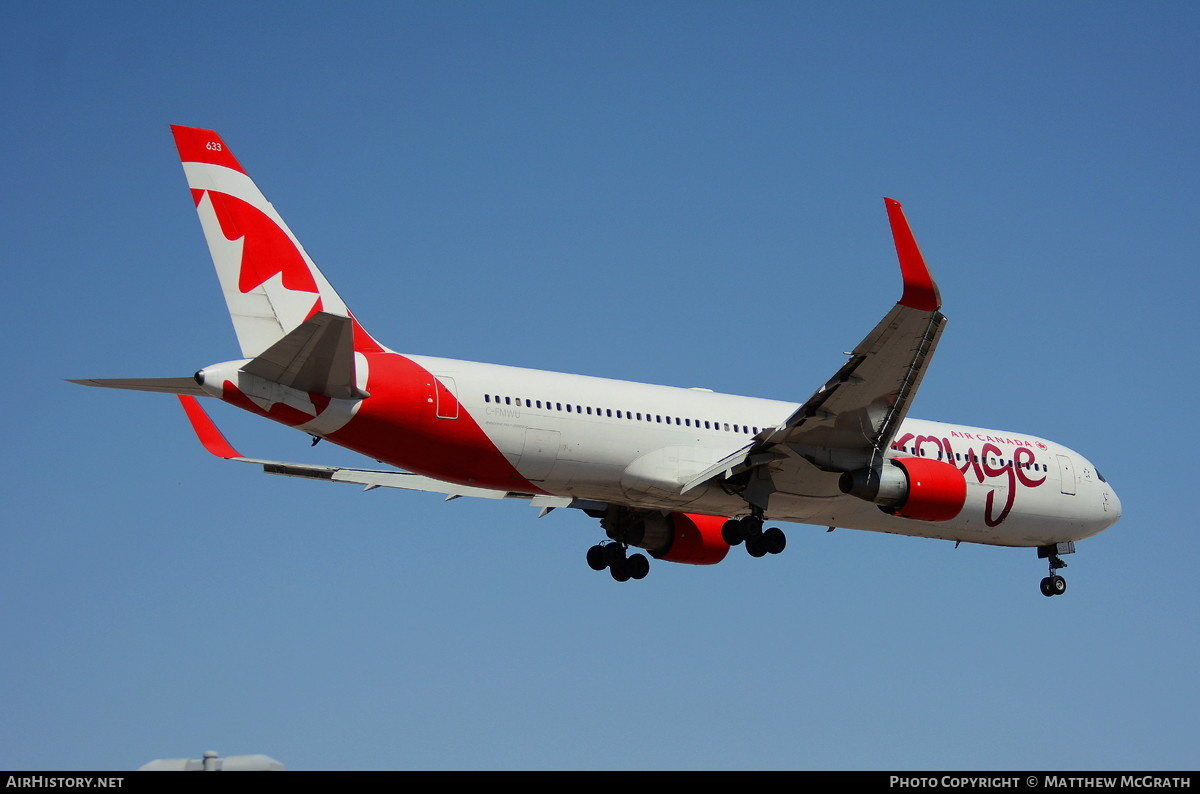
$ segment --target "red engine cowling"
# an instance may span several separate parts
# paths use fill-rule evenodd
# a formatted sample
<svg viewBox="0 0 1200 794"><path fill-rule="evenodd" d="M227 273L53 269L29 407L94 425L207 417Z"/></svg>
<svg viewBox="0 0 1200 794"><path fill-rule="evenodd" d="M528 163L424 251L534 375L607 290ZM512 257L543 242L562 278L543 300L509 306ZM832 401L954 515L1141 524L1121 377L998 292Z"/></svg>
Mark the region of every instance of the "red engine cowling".
<svg viewBox="0 0 1200 794"><path fill-rule="evenodd" d="M670 517L673 525L673 540L664 553L656 556L667 561L699 565L707 565L719 563L726 557L730 547L722 538L721 529L727 519L724 517L682 513L672 513Z"/></svg>
<svg viewBox="0 0 1200 794"><path fill-rule="evenodd" d="M930 521L947 521L956 517L961 511L965 503L967 486L964 474L956 466L940 461L917 458L904 458L893 461L904 470L908 481L908 494L903 504L894 510L895 514L914 519Z"/></svg>
<svg viewBox="0 0 1200 794"><path fill-rule="evenodd" d="M842 492L876 503L885 512L909 518L927 521L947 521L954 518L961 512L966 500L966 478L958 468L946 462L919 458L894 458L880 470L862 470L843 474L840 483Z"/></svg>
<svg viewBox="0 0 1200 794"><path fill-rule="evenodd" d="M636 509L612 505L601 518L601 525L611 539L644 549L657 559L680 563L707 565L718 563L728 554L729 546L722 537L722 527L727 519L723 517L697 514L673 513Z"/></svg>

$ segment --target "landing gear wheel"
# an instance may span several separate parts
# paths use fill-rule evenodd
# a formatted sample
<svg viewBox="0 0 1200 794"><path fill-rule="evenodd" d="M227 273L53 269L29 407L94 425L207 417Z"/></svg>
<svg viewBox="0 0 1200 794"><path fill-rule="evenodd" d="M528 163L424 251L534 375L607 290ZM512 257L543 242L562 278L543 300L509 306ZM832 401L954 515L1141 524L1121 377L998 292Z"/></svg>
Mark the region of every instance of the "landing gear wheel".
<svg viewBox="0 0 1200 794"><path fill-rule="evenodd" d="M589 548L586 556L588 566L595 571L602 571L607 567L607 563L605 559L605 554L604 547L598 544Z"/></svg>
<svg viewBox="0 0 1200 794"><path fill-rule="evenodd" d="M615 568L624 565L626 558L626 552L624 546L619 543L611 543L603 547L604 561L609 568Z"/></svg>
<svg viewBox="0 0 1200 794"><path fill-rule="evenodd" d="M739 545L744 539L741 528L741 524L738 520L730 519L723 524L721 529L722 538L728 545L733 546Z"/></svg>
<svg viewBox="0 0 1200 794"><path fill-rule="evenodd" d="M767 552L771 554L779 554L786 548L786 536L782 530L776 527L771 527L764 531L762 538L763 545Z"/></svg>
<svg viewBox="0 0 1200 794"><path fill-rule="evenodd" d="M635 580L640 580L644 578L648 575L650 568L649 560L642 554L636 553L628 558L627 563L627 567L631 578Z"/></svg>
<svg viewBox="0 0 1200 794"><path fill-rule="evenodd" d="M746 541L746 550L752 557L759 558L763 557L768 551L765 540L762 536L748 538Z"/></svg>
<svg viewBox="0 0 1200 794"><path fill-rule="evenodd" d="M1043 594L1048 597L1065 594L1067 587L1066 579L1056 573L1059 570L1068 566L1062 559L1060 554L1074 553L1075 549L1073 542L1067 542L1037 547L1038 558L1048 560L1049 575L1041 580L1040 589Z"/></svg>
<svg viewBox="0 0 1200 794"><path fill-rule="evenodd" d="M618 564L614 565L610 565L610 573L613 579L619 582L623 582L628 581L631 577L630 565L627 561L623 560Z"/></svg>
<svg viewBox="0 0 1200 794"><path fill-rule="evenodd" d="M760 517L751 515L740 519L739 522L742 538L748 541L752 538L761 537L763 530L762 531L763 519Z"/></svg>

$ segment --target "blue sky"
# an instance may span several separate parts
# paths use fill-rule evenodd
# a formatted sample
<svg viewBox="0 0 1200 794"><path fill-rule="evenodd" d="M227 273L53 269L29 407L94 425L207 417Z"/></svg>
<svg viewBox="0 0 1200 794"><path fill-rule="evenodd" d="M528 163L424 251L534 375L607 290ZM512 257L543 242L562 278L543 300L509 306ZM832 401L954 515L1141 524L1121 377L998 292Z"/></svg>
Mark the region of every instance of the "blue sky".
<svg viewBox="0 0 1200 794"><path fill-rule="evenodd" d="M154 758L265 753L297 769L1196 769L1198 543L1193 509L1198 210L1197 6L1185 3L357 3L214 3L8 4L0 28L2 259L7 287L3 567L0 585L0 768L130 770ZM882 196L900 199L939 282L950 322L912 415L1051 437L1095 460L1123 498L1124 520L1068 557L1066 597L1042 598L1036 553L792 525L785 554L758 561L738 553L712 569L657 564L647 580L622 586L586 568L583 553L601 534L588 517L561 510L539 520L531 507L291 481L206 456L171 397L73 387L64 377L176 376L238 352L167 126L171 123L218 129L365 325L398 350L803 401L900 295ZM212 414L238 449L253 456L363 465L355 456L216 404Z"/></svg>

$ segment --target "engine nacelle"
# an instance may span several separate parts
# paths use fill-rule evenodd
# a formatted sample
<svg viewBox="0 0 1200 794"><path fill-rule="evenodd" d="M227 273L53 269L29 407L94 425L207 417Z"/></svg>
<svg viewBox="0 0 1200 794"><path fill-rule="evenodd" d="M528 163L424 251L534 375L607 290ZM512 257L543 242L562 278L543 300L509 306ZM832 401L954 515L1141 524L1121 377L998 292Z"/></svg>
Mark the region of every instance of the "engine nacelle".
<svg viewBox="0 0 1200 794"><path fill-rule="evenodd" d="M716 564L724 559L730 547L723 539L721 529L727 519L725 517L683 513L672 513L670 517L673 527L673 540L669 547L659 558L674 562L701 565Z"/></svg>
<svg viewBox="0 0 1200 794"><path fill-rule="evenodd" d="M730 548L722 537L721 530L727 518L716 516L681 513L664 514L656 511L645 511L613 506L600 522L610 538L644 549L655 558L673 562L700 565L716 564L724 559Z"/></svg>
<svg viewBox="0 0 1200 794"><path fill-rule="evenodd" d="M946 462L919 458L894 458L880 469L863 469L842 474L839 485L842 492L877 504L883 512L914 519L928 521L949 521L961 512L966 500L966 478L958 468Z"/></svg>

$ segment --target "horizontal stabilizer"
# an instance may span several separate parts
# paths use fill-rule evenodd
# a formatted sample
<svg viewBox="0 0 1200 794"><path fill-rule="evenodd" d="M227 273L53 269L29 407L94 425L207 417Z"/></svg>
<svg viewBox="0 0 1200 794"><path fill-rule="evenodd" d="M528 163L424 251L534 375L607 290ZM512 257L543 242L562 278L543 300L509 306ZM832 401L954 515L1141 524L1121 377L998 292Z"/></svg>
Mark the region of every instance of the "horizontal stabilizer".
<svg viewBox="0 0 1200 794"><path fill-rule="evenodd" d="M69 382L88 386L185 395L208 396L193 377L176 377L172 378L111 379L70 379Z"/></svg>
<svg viewBox="0 0 1200 794"><path fill-rule="evenodd" d="M241 368L245 372L306 393L321 394L336 399L360 399L368 396L356 386L353 338L353 321L348 317L320 312L299 325Z"/></svg>

